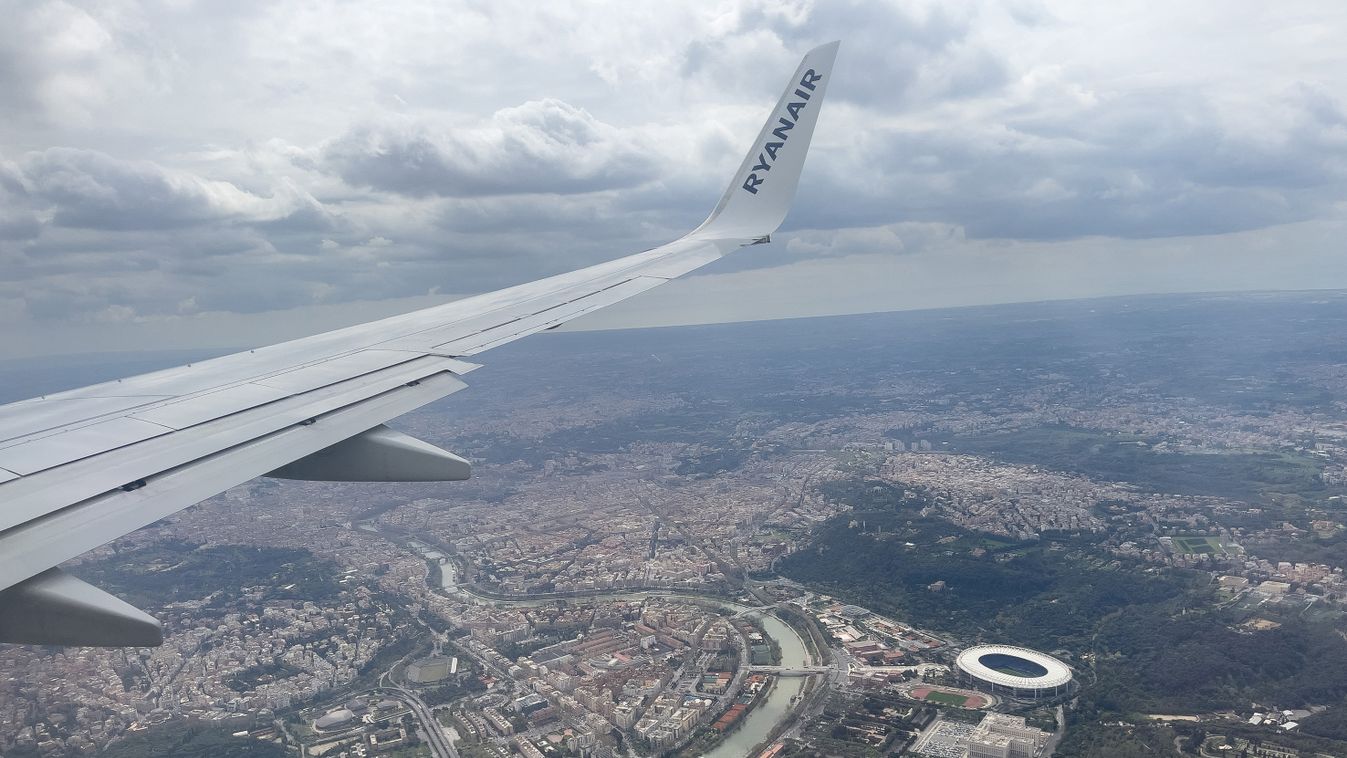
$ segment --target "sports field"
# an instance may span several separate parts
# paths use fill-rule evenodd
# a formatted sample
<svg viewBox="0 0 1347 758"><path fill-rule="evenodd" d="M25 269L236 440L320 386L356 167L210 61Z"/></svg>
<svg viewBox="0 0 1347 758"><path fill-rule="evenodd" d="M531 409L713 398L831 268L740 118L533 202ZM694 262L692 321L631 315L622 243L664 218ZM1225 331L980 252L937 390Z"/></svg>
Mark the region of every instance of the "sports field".
<svg viewBox="0 0 1347 758"><path fill-rule="evenodd" d="M1177 551L1182 554L1223 554L1225 551L1223 546L1217 538L1204 536L1177 536L1173 538L1173 543Z"/></svg>
<svg viewBox="0 0 1347 758"><path fill-rule="evenodd" d="M939 691L932 691L927 695L926 700L931 702L962 707L966 704L969 698L966 696Z"/></svg>

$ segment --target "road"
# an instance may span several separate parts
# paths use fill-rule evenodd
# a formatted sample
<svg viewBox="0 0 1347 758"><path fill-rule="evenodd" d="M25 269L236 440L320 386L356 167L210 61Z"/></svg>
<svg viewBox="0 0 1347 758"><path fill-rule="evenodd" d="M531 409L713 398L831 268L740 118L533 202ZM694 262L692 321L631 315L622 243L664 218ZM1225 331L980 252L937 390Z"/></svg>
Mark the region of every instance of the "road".
<svg viewBox="0 0 1347 758"><path fill-rule="evenodd" d="M460 758L456 749L446 736L438 721L429 707L414 693L393 682L386 671L381 678L381 689L406 704L420 722L428 746L436 758Z"/></svg>
<svg viewBox="0 0 1347 758"><path fill-rule="evenodd" d="M823 673L831 673L835 670L833 666L788 666L754 665L749 667L749 671L755 673L773 674L783 676L805 676Z"/></svg>
<svg viewBox="0 0 1347 758"><path fill-rule="evenodd" d="M787 729L778 736L779 739L790 738L801 739L805 723L820 714L826 706L831 692L845 688L848 678L849 667L844 649L831 650L832 663L823 669L829 673L826 677L817 677L813 687L805 693L797 703L791 717L792 721Z"/></svg>
<svg viewBox="0 0 1347 758"><path fill-rule="evenodd" d="M1054 751L1065 735L1066 729L1066 718L1063 704L1058 704L1056 711L1056 715L1057 727L1049 739L1044 748L1044 755L1053 755Z"/></svg>

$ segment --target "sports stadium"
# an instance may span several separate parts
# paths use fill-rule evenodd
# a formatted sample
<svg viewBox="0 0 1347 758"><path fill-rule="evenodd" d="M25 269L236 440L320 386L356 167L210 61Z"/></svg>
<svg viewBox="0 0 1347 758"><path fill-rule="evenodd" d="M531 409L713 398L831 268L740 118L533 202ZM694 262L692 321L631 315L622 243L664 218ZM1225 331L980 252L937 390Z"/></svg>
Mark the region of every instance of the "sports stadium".
<svg viewBox="0 0 1347 758"><path fill-rule="evenodd" d="M1071 669L1056 658L1027 648L1004 645L982 645L966 649L957 656L956 667L962 678L976 687L996 693L1019 698L1033 698L1050 697L1069 691L1072 680Z"/></svg>

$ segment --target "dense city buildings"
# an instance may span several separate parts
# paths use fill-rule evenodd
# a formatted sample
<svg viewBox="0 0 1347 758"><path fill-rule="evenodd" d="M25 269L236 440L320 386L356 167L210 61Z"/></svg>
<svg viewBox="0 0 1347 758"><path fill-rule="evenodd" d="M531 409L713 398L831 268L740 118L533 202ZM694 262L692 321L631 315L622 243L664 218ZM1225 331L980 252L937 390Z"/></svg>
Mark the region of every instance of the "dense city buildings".
<svg viewBox="0 0 1347 758"><path fill-rule="evenodd" d="M854 755L914 749L920 740L981 756L1080 751L1074 740L1128 740L1171 750L1198 729L1239 741L1280 739L1309 756L1344 695L1334 668L1345 606L1347 376L1310 347L1339 340L1337 327L1306 331L1294 360L1188 359L1156 342L1153 325L1096 343L1033 309L1035 343L1002 351L1010 321L970 313L849 323L875 350L840 352L824 325L744 326L668 338L656 348L629 335L563 336L532 353L506 354L480 386L398 423L476 460L470 482L400 486L256 480L88 554L70 569L153 610L167 625L164 646L143 650L4 647L0 660L0 754L77 756L199 727L282 749L321 748L325 755L586 755L681 754ZM1079 687L1070 697L981 690L960 677L958 655L983 643L1039 649L1074 670ZM1225 323L1166 326L1189 344ZM591 353L601 349L613 374L596 375ZM1297 301L1282 305L1312 322L1313 306ZM562 379L539 385L534 360ZM1159 645L1146 634L1187 634Z"/></svg>

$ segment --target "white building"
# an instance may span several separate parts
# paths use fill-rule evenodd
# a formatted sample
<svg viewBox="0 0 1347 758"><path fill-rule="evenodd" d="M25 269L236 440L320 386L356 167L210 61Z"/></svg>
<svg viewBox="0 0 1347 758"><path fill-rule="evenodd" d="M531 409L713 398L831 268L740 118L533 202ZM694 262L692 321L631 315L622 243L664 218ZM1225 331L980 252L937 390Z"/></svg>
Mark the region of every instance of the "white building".
<svg viewBox="0 0 1347 758"><path fill-rule="evenodd" d="M1035 758L1045 745L1048 734L1039 729L1027 726L1023 717L994 713L988 713L967 739L968 758Z"/></svg>

